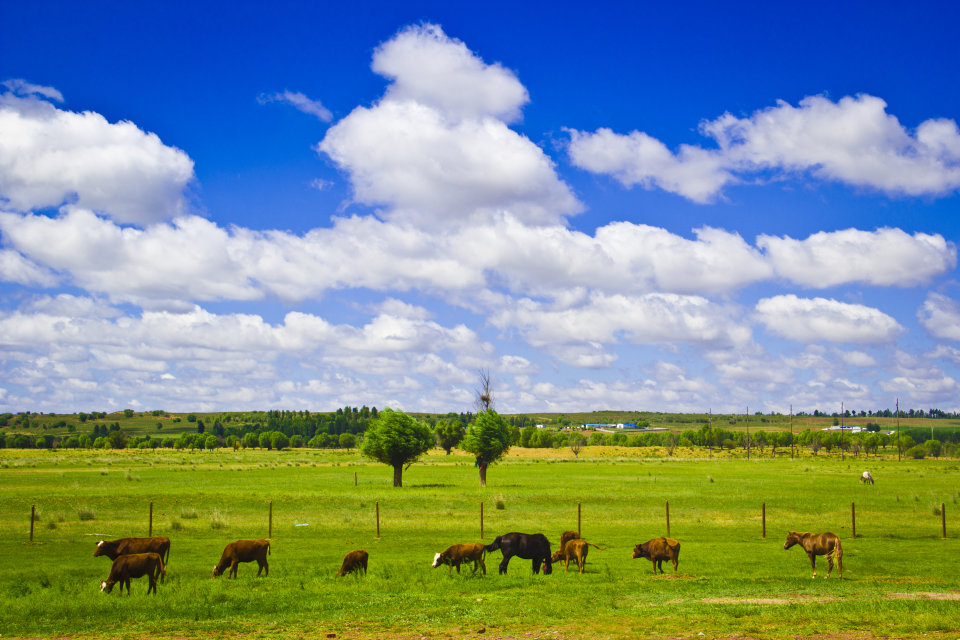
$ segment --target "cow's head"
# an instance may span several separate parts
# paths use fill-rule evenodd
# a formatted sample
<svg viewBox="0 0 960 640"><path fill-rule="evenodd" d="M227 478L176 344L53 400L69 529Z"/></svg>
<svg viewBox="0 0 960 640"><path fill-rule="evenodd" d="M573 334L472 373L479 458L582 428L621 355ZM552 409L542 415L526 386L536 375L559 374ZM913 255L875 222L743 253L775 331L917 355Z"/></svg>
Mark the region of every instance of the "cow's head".
<svg viewBox="0 0 960 640"><path fill-rule="evenodd" d="M632 557L633 559L644 558L649 558L650 556L647 547L647 543L642 544L635 545Z"/></svg>
<svg viewBox="0 0 960 640"><path fill-rule="evenodd" d="M115 583L112 581L101 581L100 586L100 591L109 594L112 590Z"/></svg>
<svg viewBox="0 0 960 640"><path fill-rule="evenodd" d="M102 540L97 543L97 544L96 548L93 554L94 557L101 555L103 544L104 546L104 541Z"/></svg>
<svg viewBox="0 0 960 640"><path fill-rule="evenodd" d="M212 578L215 578L222 574L223 571L221 570L219 566L215 566L212 571Z"/></svg>
<svg viewBox="0 0 960 640"><path fill-rule="evenodd" d="M437 568L443 564L443 554L441 553L436 553L432 565L433 568Z"/></svg>
<svg viewBox="0 0 960 640"><path fill-rule="evenodd" d="M552 566L551 559L548 557L544 559L543 572L544 575L550 575L552 572Z"/></svg>
<svg viewBox="0 0 960 640"><path fill-rule="evenodd" d="M553 562L557 562L563 558L563 551L559 549L555 551L551 557L551 561Z"/></svg>

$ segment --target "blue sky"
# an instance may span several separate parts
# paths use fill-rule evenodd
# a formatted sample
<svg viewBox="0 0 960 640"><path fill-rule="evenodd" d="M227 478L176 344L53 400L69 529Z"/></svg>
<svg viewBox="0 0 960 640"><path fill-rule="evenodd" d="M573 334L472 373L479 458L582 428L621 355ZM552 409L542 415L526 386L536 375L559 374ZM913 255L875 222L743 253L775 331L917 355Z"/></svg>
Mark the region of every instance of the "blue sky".
<svg viewBox="0 0 960 640"><path fill-rule="evenodd" d="M960 409L960 288L957 281L960 187L960 62L952 29L960 12L947 3L805 4L802 11L763 3L673 3L669 6L483 3L233 3L40 3L0 3L0 191L0 410L76 411L127 408L207 411L280 408L323 410L367 404L437 412L469 410L479 369L492 372L497 408L509 412L615 409L735 412L894 407Z"/></svg>

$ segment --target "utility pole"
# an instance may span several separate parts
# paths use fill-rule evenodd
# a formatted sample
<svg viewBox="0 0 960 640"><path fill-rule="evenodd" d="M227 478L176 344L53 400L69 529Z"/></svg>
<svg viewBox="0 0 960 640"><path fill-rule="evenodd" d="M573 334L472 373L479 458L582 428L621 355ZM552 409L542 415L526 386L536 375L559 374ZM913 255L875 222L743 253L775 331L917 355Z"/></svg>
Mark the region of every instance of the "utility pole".
<svg viewBox="0 0 960 640"><path fill-rule="evenodd" d="M745 419L746 425L747 450L747 459L750 460L750 447L751 443L750 443L749 420L749 407L746 407Z"/></svg>
<svg viewBox="0 0 960 640"><path fill-rule="evenodd" d="M844 460L843 436L844 430L844 405L841 401L841 413L840 411L841 418L840 422L841 430L840 439L841 459Z"/></svg>
<svg viewBox="0 0 960 640"><path fill-rule="evenodd" d="M792 403L790 406L790 431L791 453L791 459L794 459L794 449L793 426L793 418Z"/></svg>

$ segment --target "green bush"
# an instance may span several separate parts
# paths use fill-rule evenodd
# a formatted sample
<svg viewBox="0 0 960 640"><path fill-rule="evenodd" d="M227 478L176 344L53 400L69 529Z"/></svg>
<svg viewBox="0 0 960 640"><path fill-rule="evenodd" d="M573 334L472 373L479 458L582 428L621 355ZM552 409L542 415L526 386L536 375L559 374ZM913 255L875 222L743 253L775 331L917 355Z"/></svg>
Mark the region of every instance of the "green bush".
<svg viewBox="0 0 960 640"><path fill-rule="evenodd" d="M917 445L910 448L905 452L905 456L917 459L923 459L927 454L927 450L922 446Z"/></svg>

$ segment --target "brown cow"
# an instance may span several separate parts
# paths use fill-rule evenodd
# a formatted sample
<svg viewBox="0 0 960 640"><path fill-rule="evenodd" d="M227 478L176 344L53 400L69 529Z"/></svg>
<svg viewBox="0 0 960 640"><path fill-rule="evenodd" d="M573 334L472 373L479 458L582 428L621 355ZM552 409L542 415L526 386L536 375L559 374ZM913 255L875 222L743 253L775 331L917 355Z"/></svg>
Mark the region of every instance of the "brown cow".
<svg viewBox="0 0 960 640"><path fill-rule="evenodd" d="M110 593L115 584L120 583L120 594L122 595L124 585L126 585L128 596L130 593L130 584L131 578L138 578L146 575L149 581L148 594L152 591L156 595L156 577L165 577L165 570L162 558L158 553L150 553L128 554L119 556L114 560L108 578L100 583L101 592Z"/></svg>
<svg viewBox="0 0 960 640"><path fill-rule="evenodd" d="M105 556L113 560L122 555L145 553L156 553L160 555L165 565L169 562L170 542L168 537L157 536L159 537L125 538L110 541L102 540L98 542L93 555L94 557Z"/></svg>
<svg viewBox="0 0 960 640"><path fill-rule="evenodd" d="M212 575L213 579L223 574L224 570L230 566L228 577L236 578L239 563L257 561L259 566L257 578L263 571L265 576L269 576L269 565L266 556L271 553L269 540L262 539L258 540L240 540L230 543L226 546L218 563L213 569Z"/></svg>
<svg viewBox="0 0 960 640"><path fill-rule="evenodd" d="M580 539L579 533L573 531L564 531L561 535L559 546L560 549L563 549L567 542L571 540Z"/></svg>
<svg viewBox="0 0 960 640"><path fill-rule="evenodd" d="M801 544L810 559L814 580L816 576L815 559L817 555L825 555L828 563L828 573L827 578L829 579L835 560L839 573L840 580L842 577L842 545L838 536L831 532L816 534L808 533L788 532L784 547L785 551L796 544Z"/></svg>
<svg viewBox="0 0 960 640"><path fill-rule="evenodd" d="M678 559L680 548L680 544L677 540L664 537L659 537L635 546L633 554L633 559L642 558L650 559L653 564L655 574L659 568L660 573L664 573L662 567L663 560L671 560L676 573L678 566Z"/></svg>
<svg viewBox="0 0 960 640"><path fill-rule="evenodd" d="M359 573L361 569L366 576L368 559L368 553L361 549L352 551L346 554L341 567L335 577L342 577L349 573L355 572Z"/></svg>
<svg viewBox="0 0 960 640"><path fill-rule="evenodd" d="M574 559L580 573L584 572L585 564L590 545L600 550L605 550L603 548L578 538L567 540L566 544L556 551L551 558L551 562L557 562L562 559L565 561L565 572L568 568L570 559Z"/></svg>
<svg viewBox="0 0 960 640"><path fill-rule="evenodd" d="M444 551L436 554L432 566L434 569L443 564L449 565L451 569L455 566L459 574L463 562L473 562L473 574L477 571L478 566L482 568L483 574L487 574L484 560L485 552L485 545L481 543L476 543L472 544L456 544L449 547Z"/></svg>

